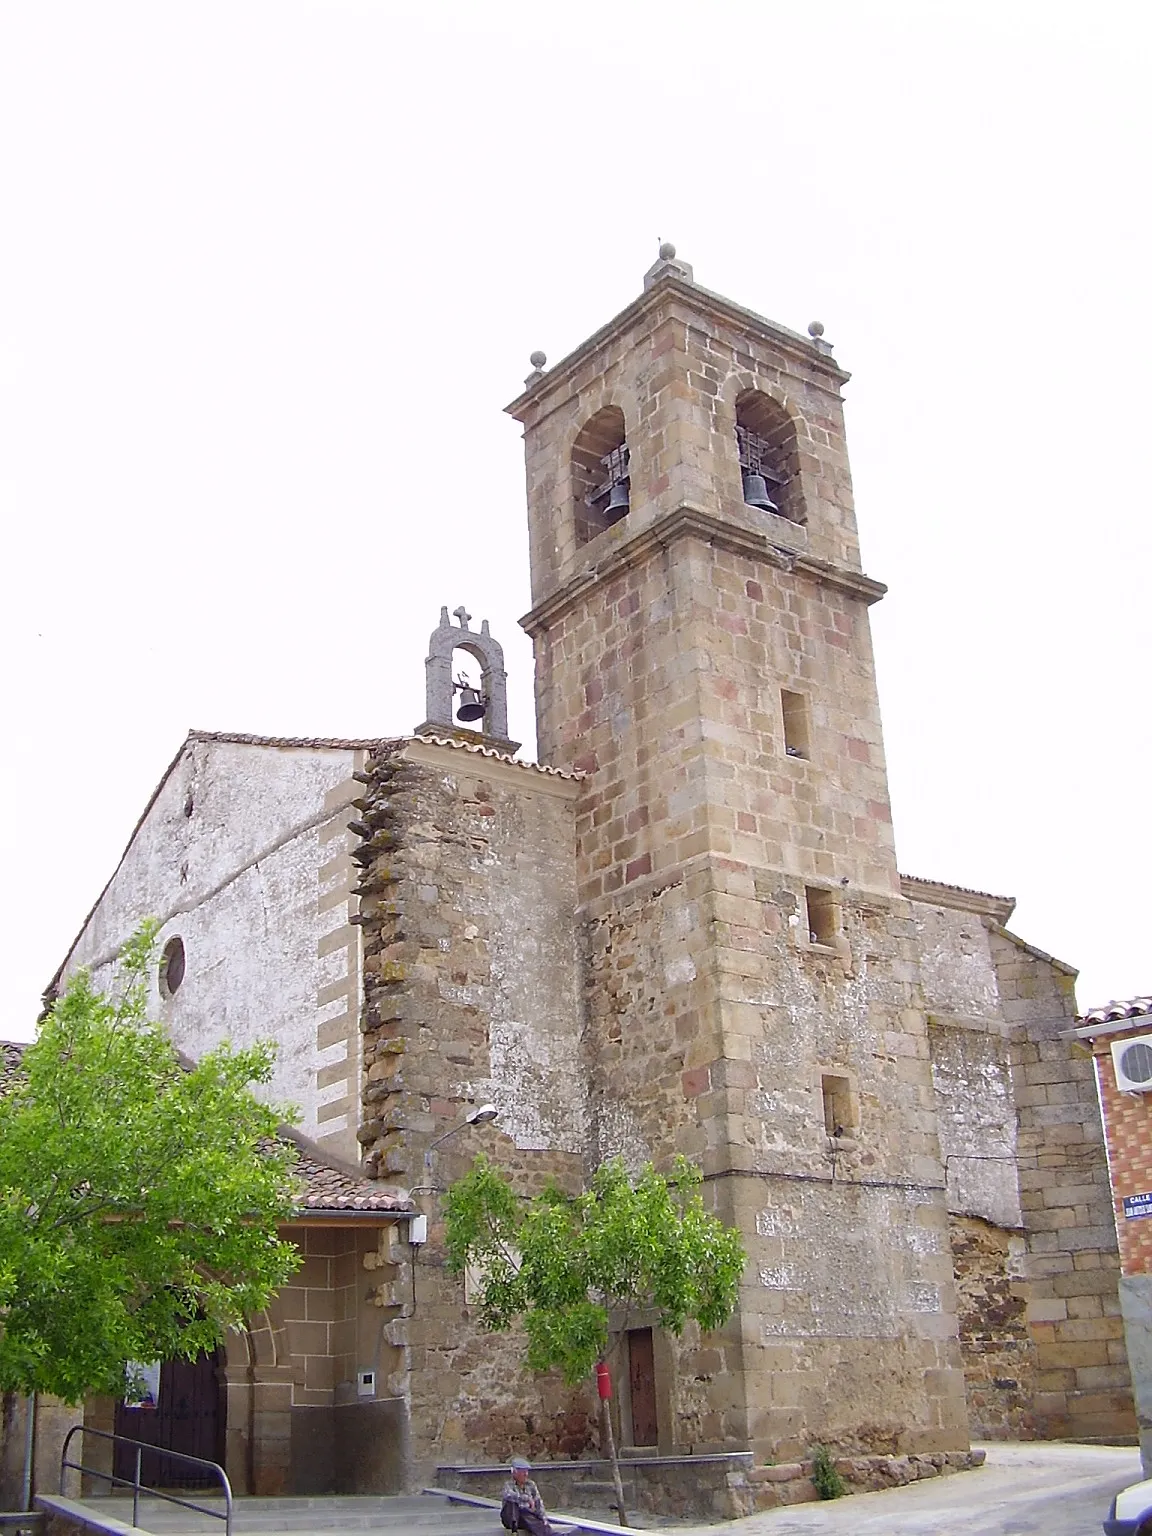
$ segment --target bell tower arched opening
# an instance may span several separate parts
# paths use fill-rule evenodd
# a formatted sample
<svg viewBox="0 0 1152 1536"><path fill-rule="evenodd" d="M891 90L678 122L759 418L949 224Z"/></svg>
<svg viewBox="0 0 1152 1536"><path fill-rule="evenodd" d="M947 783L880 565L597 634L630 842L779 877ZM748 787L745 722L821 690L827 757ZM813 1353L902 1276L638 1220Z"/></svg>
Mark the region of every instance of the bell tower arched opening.
<svg viewBox="0 0 1152 1536"><path fill-rule="evenodd" d="M736 400L736 434L745 503L763 511L772 512L796 523L806 523L807 517L800 486L797 436L794 420L779 402L758 390L746 390Z"/></svg>
<svg viewBox="0 0 1152 1536"><path fill-rule="evenodd" d="M605 406L594 414L580 429L572 448L571 466L576 544L583 545L628 514L630 502L629 453L626 441L624 415L618 406Z"/></svg>

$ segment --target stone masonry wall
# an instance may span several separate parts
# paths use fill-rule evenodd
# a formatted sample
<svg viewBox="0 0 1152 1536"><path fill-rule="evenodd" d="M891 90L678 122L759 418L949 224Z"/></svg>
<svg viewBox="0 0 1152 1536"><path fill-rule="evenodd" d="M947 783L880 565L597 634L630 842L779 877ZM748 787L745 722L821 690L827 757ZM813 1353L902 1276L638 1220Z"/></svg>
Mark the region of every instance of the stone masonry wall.
<svg viewBox="0 0 1152 1536"><path fill-rule="evenodd" d="M779 544L858 571L859 556L839 388L847 375L803 338L686 289L664 287L645 295L509 409L525 426L533 603L538 603L616 543L685 505L708 508L736 526L767 528ZM751 388L787 402L796 429L800 486L796 498L806 523L755 512L744 504L735 438L737 396ZM609 404L622 410L630 456L631 506L626 521L582 546L577 544L572 447L583 424Z"/></svg>
<svg viewBox="0 0 1152 1536"><path fill-rule="evenodd" d="M731 970L728 1017L746 1033L756 1076L754 1087L737 1098L730 1146L741 1225L751 1233L755 1280L745 1301L745 1344L755 1449L776 1459L803 1456L816 1440L834 1444L843 1454L950 1451L968 1445L943 1184L938 1155L926 1023L919 1009L905 904L846 899L841 911L842 949L836 954L799 941L788 926ZM839 1138L827 1135L821 1087L826 1073L848 1082L850 1121ZM756 931L756 878L744 880L742 930ZM728 912L735 918L736 879L730 879Z"/></svg>
<svg viewBox="0 0 1152 1536"><path fill-rule="evenodd" d="M714 976L708 963L712 909L710 868L698 859L681 873L639 880L617 898L604 898L584 908L585 991L592 1119L592 1162L620 1154L634 1173L649 1160L664 1168L679 1151L713 1173L723 1166L724 1104L728 1086L750 1070L746 1063L722 1063ZM736 1321L704 1338L691 1326L679 1340L656 1331L657 1428L660 1447L664 1453L695 1454L746 1445L749 1431L743 1385L743 1345ZM706 1185L705 1200L726 1222L735 1219L724 1186L714 1181ZM619 1433L630 1443L626 1412ZM622 1360L615 1368L619 1379L628 1374Z"/></svg>
<svg viewBox="0 0 1152 1536"><path fill-rule="evenodd" d="M1018 1117L1018 1148L1030 1294L1028 1316L1037 1354L1037 1393L1032 1407L1041 1437L1112 1438L1135 1435L1135 1419L1118 1292L1119 1258L1102 1127L1092 1061L1077 1043L1061 1037L1075 1022L1074 972L993 924L990 935L1005 1017L1012 1030L1013 1074Z"/></svg>
<svg viewBox="0 0 1152 1536"><path fill-rule="evenodd" d="M588 1120L574 908L572 803L577 781L450 744L417 740L383 752L368 763L356 822L365 972L363 1121L360 1133L368 1168L414 1188L430 1220L429 1242L403 1259L382 1336L401 1353L392 1386L409 1400L410 1478L427 1477L437 1461L541 1453L576 1454L593 1443L594 1403L587 1390L570 1391L552 1377L533 1379L522 1369L523 1342L514 1336L482 1334L466 1302L464 1279L446 1272L440 1192L484 1149L527 1194L551 1178L575 1189L582 1179ZM430 1141L463 1122L467 1110L489 1100L501 1111L496 1124L464 1130L425 1157Z"/></svg>
<svg viewBox="0 0 1152 1536"><path fill-rule="evenodd" d="M701 1160L718 1212L741 1225L750 1254L738 1315L720 1337L674 1358L664 1410L697 1450L753 1449L761 1457L803 1456L818 1439L852 1452L964 1450L968 1446L935 1107L909 911L898 886L867 607L883 589L860 574L836 367L801 339L680 286L627 311L513 408L525 423L535 608L525 621L536 643L539 740L544 761L587 774L576 809L577 880L587 928L589 1057L601 1060L592 1107L602 1150L662 1158L678 1147ZM579 548L574 542L569 453L578 428L606 403L623 410L632 462L629 516ZM799 484L788 491L795 522L744 505L734 438L736 402L749 389L771 397L789 416L798 442ZM844 1084L852 1123L832 1147L825 1123L824 1078ZM805 748L786 741L783 690L801 700Z"/></svg>
<svg viewBox="0 0 1152 1536"><path fill-rule="evenodd" d="M61 1454L64 1440L71 1429L83 1420L83 1411L42 1393L37 1399L32 1477L32 1494L58 1492ZM0 1397L0 1510L19 1510L25 1507L22 1499L27 1420L29 1400L13 1392L5 1392ZM70 1448L70 1459L80 1460L80 1437L76 1436Z"/></svg>
<svg viewBox="0 0 1152 1536"><path fill-rule="evenodd" d="M272 1036L278 1047L268 1098L299 1108L301 1129L340 1156L357 1156L359 942L350 917L348 806L356 787L350 778L363 754L352 745L279 744L193 733L168 772L67 960L66 974L82 963L93 969L97 985L106 986L118 951L144 916L160 919L159 947L178 937L185 947L184 981L174 994L160 987L158 967L150 978L149 1013L167 1026L176 1044L195 1058L227 1038L237 1047Z"/></svg>
<svg viewBox="0 0 1152 1536"><path fill-rule="evenodd" d="M865 1451L904 1431L927 1450L966 1445L955 1317L924 1016L918 1010L908 907L894 898L882 767L860 741L860 750L828 730L833 721L865 713L866 670L829 659L844 654L808 628L814 723L812 760L784 753L778 722L748 709L742 686L769 689L749 661L769 645L767 621L738 619L749 639L734 638L725 615L756 612L770 579L782 627L803 649L808 643L803 622L787 630L795 591L783 575L687 539L674 560L655 554L630 573L624 585L640 594L638 606L594 590L571 619L589 679L572 736L589 777L576 810L588 943L589 1037L599 1151L623 1150L634 1161L669 1155L674 1147L698 1158L717 1187L718 1209L747 1233L752 1261L738 1325L707 1347L721 1352L719 1373L694 1369L686 1357L677 1372L667 1412L697 1451L750 1443L766 1455L802 1453L817 1433ZM845 1076L864 1127L830 1158L822 1103L824 1073ZM835 879L838 930L834 944L813 943L805 910L805 884ZM845 1235L868 1234L849 1267L843 1262ZM845 1268L859 1275L859 1295L842 1290ZM830 1314L814 1318L811 1297L827 1296Z"/></svg>
<svg viewBox="0 0 1152 1536"><path fill-rule="evenodd" d="M959 1303L959 1318L971 1434L978 1439L1034 1439L1038 1425L1034 1411L1037 1372L1036 1347L1026 1319L1029 1289L1023 1277L1025 1238L977 1218L956 1215L950 1221L951 1245Z"/></svg>
<svg viewBox="0 0 1152 1536"><path fill-rule="evenodd" d="M1110 1219L1107 1166L1090 1063L1076 1044L1060 1036L1074 1022L1074 971L1010 934L1003 926L1012 902L919 881L904 882L914 901L922 983L929 1012L934 1088L938 1107L961 1304L961 1337L974 1433L1044 1437L1123 1437L1133 1433L1131 1402L1119 1315L1115 1238ZM1017 1336L1023 1318L1028 1340Z"/></svg>

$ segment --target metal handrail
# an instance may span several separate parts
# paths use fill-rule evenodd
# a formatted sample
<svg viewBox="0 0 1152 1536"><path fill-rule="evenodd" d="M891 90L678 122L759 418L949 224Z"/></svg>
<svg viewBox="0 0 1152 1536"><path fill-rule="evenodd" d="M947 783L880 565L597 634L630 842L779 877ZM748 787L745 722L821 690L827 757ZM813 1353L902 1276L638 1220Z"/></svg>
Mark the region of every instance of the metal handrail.
<svg viewBox="0 0 1152 1536"><path fill-rule="evenodd" d="M139 1499L142 1492L225 1521L225 1536L232 1536L233 1498L230 1482L223 1468L218 1463L184 1453L177 1452L145 1442L78 1424L68 1431L62 1447L60 1488L63 1493L65 1470L70 1469L108 1481L113 1486L131 1487L133 1491L132 1522L134 1527L138 1525ZM225 1508L223 1513L202 1501L183 1499L141 1482L140 1477L142 1455L144 1451L151 1451L180 1462L208 1469L218 1476L223 1489ZM134 1476L130 1480L67 1459L72 1437L78 1433L92 1435L119 1444L134 1446L136 1450Z"/></svg>

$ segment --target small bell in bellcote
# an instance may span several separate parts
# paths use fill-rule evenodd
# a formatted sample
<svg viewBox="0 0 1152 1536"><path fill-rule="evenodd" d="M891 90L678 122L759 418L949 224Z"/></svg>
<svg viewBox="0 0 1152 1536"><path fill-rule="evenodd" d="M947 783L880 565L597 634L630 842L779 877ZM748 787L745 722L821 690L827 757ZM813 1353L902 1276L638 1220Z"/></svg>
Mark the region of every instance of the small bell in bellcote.
<svg viewBox="0 0 1152 1536"><path fill-rule="evenodd" d="M744 471L742 475L744 502L760 510L778 513L780 508L769 498L765 476L757 472Z"/></svg>
<svg viewBox="0 0 1152 1536"><path fill-rule="evenodd" d="M456 685L461 697L459 706L457 710L457 719L462 722L469 723L483 719L487 708L485 700L475 688L465 682L461 682Z"/></svg>

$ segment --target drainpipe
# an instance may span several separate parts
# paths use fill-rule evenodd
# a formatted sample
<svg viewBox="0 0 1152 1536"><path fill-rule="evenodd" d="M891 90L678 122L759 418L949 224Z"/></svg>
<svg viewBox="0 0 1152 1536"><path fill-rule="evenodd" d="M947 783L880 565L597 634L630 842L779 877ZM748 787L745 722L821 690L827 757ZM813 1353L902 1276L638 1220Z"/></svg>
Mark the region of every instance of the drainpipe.
<svg viewBox="0 0 1152 1536"><path fill-rule="evenodd" d="M33 1486L33 1466L35 1433L37 1410L37 1394L33 1393L26 1398L26 1418L21 1500L23 1510L28 1511L32 1508Z"/></svg>

